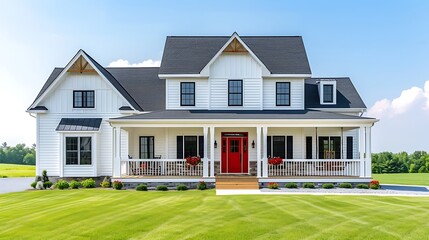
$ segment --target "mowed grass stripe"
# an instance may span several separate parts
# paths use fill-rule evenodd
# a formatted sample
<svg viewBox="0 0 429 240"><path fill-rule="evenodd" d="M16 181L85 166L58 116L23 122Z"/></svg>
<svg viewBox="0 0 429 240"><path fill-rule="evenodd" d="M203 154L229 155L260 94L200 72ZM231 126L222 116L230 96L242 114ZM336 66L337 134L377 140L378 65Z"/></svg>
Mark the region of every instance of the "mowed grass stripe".
<svg viewBox="0 0 429 240"><path fill-rule="evenodd" d="M378 239L425 239L429 234L427 219L429 212L429 198L384 197L368 196L309 196L303 195L281 196L258 195L252 196L216 196L214 191L160 192L145 192L102 190L33 191L0 195L0 238L11 239L220 239Z"/></svg>

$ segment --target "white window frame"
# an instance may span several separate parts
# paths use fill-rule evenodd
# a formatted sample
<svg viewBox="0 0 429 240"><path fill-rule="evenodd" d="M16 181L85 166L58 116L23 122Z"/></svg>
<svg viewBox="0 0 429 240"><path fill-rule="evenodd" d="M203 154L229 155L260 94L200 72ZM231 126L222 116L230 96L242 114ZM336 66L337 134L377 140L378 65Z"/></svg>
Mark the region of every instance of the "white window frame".
<svg viewBox="0 0 429 240"><path fill-rule="evenodd" d="M64 167L93 167L95 166L96 156L96 143L97 139L96 138L96 134L91 134L79 133L73 134L69 133L67 134L63 134L62 141L63 146L62 147L62 154L63 158L62 162ZM78 145L80 141L80 137L91 137L91 164L87 164L81 165L80 162L80 150L78 150L78 160L79 164L66 164L66 150L67 152L66 139L68 137L77 137L79 138Z"/></svg>
<svg viewBox="0 0 429 240"><path fill-rule="evenodd" d="M337 92L336 81L334 80L321 80L319 83L319 90L320 104L323 105L336 105L337 101ZM326 85L332 85L333 87L333 101L331 102L325 102L324 99L324 86Z"/></svg>

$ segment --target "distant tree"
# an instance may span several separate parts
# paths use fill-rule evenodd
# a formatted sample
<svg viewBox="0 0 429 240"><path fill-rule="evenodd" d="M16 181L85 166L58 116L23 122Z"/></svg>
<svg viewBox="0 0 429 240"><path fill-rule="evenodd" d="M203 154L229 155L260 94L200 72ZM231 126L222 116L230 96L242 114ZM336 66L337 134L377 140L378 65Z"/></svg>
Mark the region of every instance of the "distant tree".
<svg viewBox="0 0 429 240"><path fill-rule="evenodd" d="M27 153L24 157L23 159L23 163L29 165L35 165L36 161L35 163L36 160L35 155L32 153Z"/></svg>

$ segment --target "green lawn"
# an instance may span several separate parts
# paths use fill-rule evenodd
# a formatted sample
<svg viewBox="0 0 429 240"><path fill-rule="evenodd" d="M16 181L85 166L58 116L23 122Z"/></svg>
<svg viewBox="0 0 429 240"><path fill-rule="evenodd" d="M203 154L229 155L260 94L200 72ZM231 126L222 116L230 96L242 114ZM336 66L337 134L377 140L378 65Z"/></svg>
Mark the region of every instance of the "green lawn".
<svg viewBox="0 0 429 240"><path fill-rule="evenodd" d="M281 195L216 196L214 190L179 192L175 191L163 192L148 192L101 190L62 190L30 191L18 193L0 194L0 238L11 239L223 239L390 239L429 239L429 198L423 197L334 196Z"/></svg>
<svg viewBox="0 0 429 240"><path fill-rule="evenodd" d="M4 163L0 164L0 178L3 177L34 177L35 175L35 166L29 165L8 164L2 164Z"/></svg>
<svg viewBox="0 0 429 240"><path fill-rule="evenodd" d="M429 173L395 173L393 174L374 174L372 175L373 179L379 180L381 184L394 184L415 185L420 185L429 186Z"/></svg>

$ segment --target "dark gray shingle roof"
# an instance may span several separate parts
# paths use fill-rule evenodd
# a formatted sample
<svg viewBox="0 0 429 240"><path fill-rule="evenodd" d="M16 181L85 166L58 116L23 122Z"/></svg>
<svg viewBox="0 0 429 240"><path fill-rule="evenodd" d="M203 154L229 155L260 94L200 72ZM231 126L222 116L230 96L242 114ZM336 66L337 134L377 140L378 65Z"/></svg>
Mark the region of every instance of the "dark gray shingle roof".
<svg viewBox="0 0 429 240"><path fill-rule="evenodd" d="M161 119L298 119L296 120L303 119L372 119L370 118L326 112L311 110L234 110L236 111L230 110L166 110L164 111L158 111L149 113L139 114L116 118L112 119L150 119L154 120Z"/></svg>
<svg viewBox="0 0 429 240"><path fill-rule="evenodd" d="M190 36L171 36L167 37L159 74L198 74L230 38L229 36L216 36L212 37ZM243 36L240 37L243 41L265 65L272 74L311 74L310 68L302 38L299 36Z"/></svg>
<svg viewBox="0 0 429 240"><path fill-rule="evenodd" d="M357 91L349 77L345 77L343 78L311 78L305 80L305 108L367 108ZM336 80L337 92L337 104L333 105L321 105L319 95L317 82L323 79Z"/></svg>
<svg viewBox="0 0 429 240"><path fill-rule="evenodd" d="M36 107L29 109L32 110L49 110L44 106L36 106Z"/></svg>
<svg viewBox="0 0 429 240"><path fill-rule="evenodd" d="M102 119L100 118L62 118L59 124L56 129L56 131L98 131L100 127Z"/></svg>

